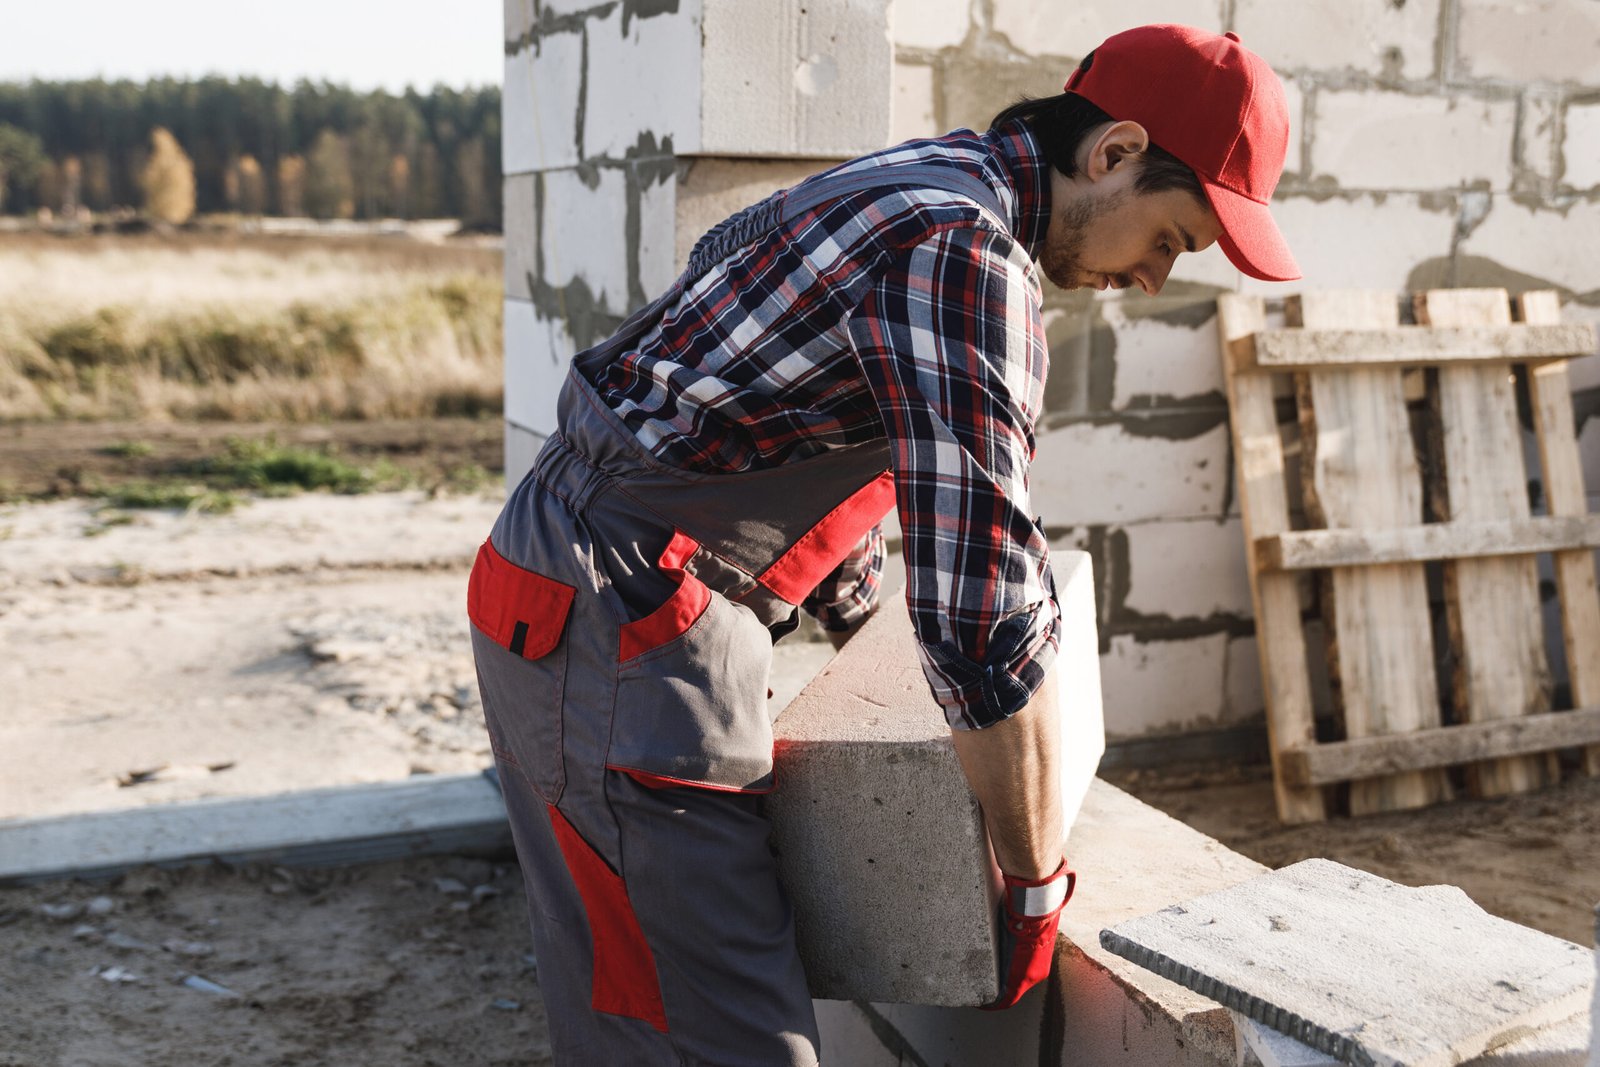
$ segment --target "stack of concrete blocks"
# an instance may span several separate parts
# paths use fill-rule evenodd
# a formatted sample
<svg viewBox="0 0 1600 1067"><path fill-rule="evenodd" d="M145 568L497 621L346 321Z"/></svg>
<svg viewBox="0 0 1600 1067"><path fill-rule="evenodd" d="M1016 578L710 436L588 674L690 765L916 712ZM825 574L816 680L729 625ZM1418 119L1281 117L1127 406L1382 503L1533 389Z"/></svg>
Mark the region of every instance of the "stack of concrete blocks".
<svg viewBox="0 0 1600 1067"><path fill-rule="evenodd" d="M1294 132L1274 211L1306 274L1305 282L1274 286L1245 278L1216 250L1181 258L1162 296L1046 292L1052 364L1034 482L1035 500L1056 545L1091 551L1100 583L1102 666L1113 755L1136 758L1139 749L1206 755L1264 747L1260 679L1214 320L1214 298L1224 289L1283 294L1304 287L1410 290L1451 285L1557 289L1569 321L1600 320L1600 3L1589 0L1132 0L1114 4L1065 4L1035 0L895 0L895 138L929 135L962 125L978 128L1018 96L1056 93L1083 55L1110 34L1146 22L1178 22L1236 34L1280 73ZM1600 497L1600 358L1572 365L1577 419L1594 511ZM1549 651L1557 681L1564 677L1564 652L1557 636Z"/></svg>

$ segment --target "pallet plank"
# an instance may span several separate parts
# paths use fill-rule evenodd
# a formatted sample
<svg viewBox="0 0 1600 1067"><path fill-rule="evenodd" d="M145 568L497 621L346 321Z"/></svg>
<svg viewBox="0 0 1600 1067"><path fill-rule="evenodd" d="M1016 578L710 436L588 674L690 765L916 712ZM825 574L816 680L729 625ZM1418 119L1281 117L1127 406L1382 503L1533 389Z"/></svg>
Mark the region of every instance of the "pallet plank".
<svg viewBox="0 0 1600 1067"><path fill-rule="evenodd" d="M235 862L269 862L282 865L329 866L459 850L509 848L511 839L503 802L497 788L482 774L421 776L400 781L32 819L0 821L0 884L18 884L64 877L106 877L145 864L177 865L214 859Z"/></svg>
<svg viewBox="0 0 1600 1067"><path fill-rule="evenodd" d="M1291 532L1261 539L1257 557L1263 569L1298 570L1404 562L1417 562L1455 558L1528 554L1600 547L1600 516L1575 515L1563 517L1540 517L1524 520L1436 523L1380 530L1320 530ZM1595 607L1600 619L1600 600Z"/></svg>
<svg viewBox="0 0 1600 1067"><path fill-rule="evenodd" d="M1462 721L1474 723L1546 712L1550 706L1550 682L1544 647L1535 558L1524 556L1456 560L1445 565L1447 615L1457 663L1454 680L1455 706ZM1439 369L1436 426L1442 442L1444 512L1451 521L1525 520L1530 515L1522 437L1517 420L1512 377L1504 367L1447 366ZM1439 327L1510 324L1509 298L1504 290L1434 290L1416 296L1418 320ZM1476 796L1499 796L1539 788L1554 782L1557 768L1552 754L1491 760L1468 767L1468 785Z"/></svg>
<svg viewBox="0 0 1600 1067"><path fill-rule="evenodd" d="M1562 748L1592 745L1600 741L1600 707L1575 711L1550 712L1519 718L1446 726L1409 734L1324 743L1285 753L1282 763L1285 778L1295 785L1314 786L1349 780L1360 775L1443 767L1500 757L1547 752Z"/></svg>
<svg viewBox="0 0 1600 1067"><path fill-rule="evenodd" d="M1321 526L1336 530L1419 526L1423 516L1422 483L1413 444L1399 367L1365 367L1357 369L1313 370L1302 376L1300 389L1305 495L1308 515ZM1441 725L1425 573L1420 563L1334 568L1331 573L1330 670L1338 680L1347 738L1408 733ZM1392 294L1371 291L1308 292L1289 304L1289 320L1312 330L1340 328L1389 330L1398 322L1398 307ZM1350 807L1352 815L1416 808L1448 799L1452 789L1439 771L1409 771L1390 775L1362 775L1351 784Z"/></svg>
<svg viewBox="0 0 1600 1067"><path fill-rule="evenodd" d="M1275 765L1280 751L1314 742L1313 709L1296 577L1286 572L1262 573L1255 563L1256 539L1289 531L1290 526L1282 447L1275 411L1272 382L1267 376L1237 374L1229 342L1261 330L1266 322L1262 298L1230 293L1218 297L1218 321L1230 407L1230 423L1241 505L1267 712L1268 735ZM1289 786L1278 773L1273 776L1278 815L1285 824L1325 820L1325 797L1320 789Z"/></svg>
<svg viewBox="0 0 1600 1067"><path fill-rule="evenodd" d="M1566 363L1553 363L1530 369L1530 393L1539 448L1545 498L1551 515L1589 520L1583 476L1576 439L1569 374ZM1554 559L1569 679L1575 704L1582 706L1600 705L1600 596L1597 592L1594 554L1585 550L1557 552ZM1552 291L1524 293L1518 300L1522 319L1529 324L1550 324L1560 320L1559 297ZM1588 747L1584 756L1586 773L1600 776L1600 745Z"/></svg>
<svg viewBox="0 0 1600 1067"><path fill-rule="evenodd" d="M1549 323L1534 325L1466 325L1454 328L1403 326L1370 329L1341 328L1265 330L1233 343L1242 369L1296 370L1391 366L1427 366L1445 364L1560 361L1590 353L1595 347L1595 329L1590 323Z"/></svg>

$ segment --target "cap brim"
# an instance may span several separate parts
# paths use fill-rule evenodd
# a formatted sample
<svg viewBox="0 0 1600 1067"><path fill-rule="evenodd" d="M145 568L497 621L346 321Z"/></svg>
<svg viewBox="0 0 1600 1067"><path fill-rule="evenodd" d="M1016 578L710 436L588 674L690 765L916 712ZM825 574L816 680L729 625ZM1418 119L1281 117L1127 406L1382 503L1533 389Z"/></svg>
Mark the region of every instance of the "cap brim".
<svg viewBox="0 0 1600 1067"><path fill-rule="evenodd" d="M1284 238L1273 219L1267 206L1218 185L1203 181L1204 188L1223 228L1218 243L1232 264L1248 276L1264 281L1291 281L1300 279L1302 274Z"/></svg>

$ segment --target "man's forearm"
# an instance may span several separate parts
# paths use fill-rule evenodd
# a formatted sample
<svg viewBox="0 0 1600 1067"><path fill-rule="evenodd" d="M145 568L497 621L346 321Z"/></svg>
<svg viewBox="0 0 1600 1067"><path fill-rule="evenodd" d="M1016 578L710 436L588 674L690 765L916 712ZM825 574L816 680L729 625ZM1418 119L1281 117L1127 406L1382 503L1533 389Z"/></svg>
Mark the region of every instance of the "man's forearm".
<svg viewBox="0 0 1600 1067"><path fill-rule="evenodd" d="M969 784L982 807L995 854L1002 871L1013 876L1037 879L1052 875L1061 864L1065 830L1060 796L1061 746L1056 672L1052 670L1027 706L1008 719L984 729L952 732L954 746Z"/></svg>

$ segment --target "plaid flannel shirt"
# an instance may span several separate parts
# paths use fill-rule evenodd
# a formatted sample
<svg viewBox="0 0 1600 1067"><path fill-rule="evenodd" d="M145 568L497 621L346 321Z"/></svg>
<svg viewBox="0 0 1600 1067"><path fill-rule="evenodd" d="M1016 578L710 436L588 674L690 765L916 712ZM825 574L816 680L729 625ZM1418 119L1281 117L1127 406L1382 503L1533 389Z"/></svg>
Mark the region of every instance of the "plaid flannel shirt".
<svg viewBox="0 0 1600 1067"><path fill-rule="evenodd" d="M724 260L686 291L660 327L608 369L596 388L656 458L684 469L729 473L769 468L831 449L885 437L889 440L903 538L907 600L929 683L953 728L983 728L1021 710L1041 683L1056 653L1058 621L1045 538L1031 517L1027 478L1048 361L1035 256L1048 228L1048 169L1030 135L1018 125L999 132L958 131L940 139L913 141L840 166L843 171L914 161L959 167L989 183L1009 216L1005 230L967 199L935 189L872 189L827 203ZM847 629L865 617L875 604L884 555L882 534L875 529L803 605L830 629Z"/></svg>

